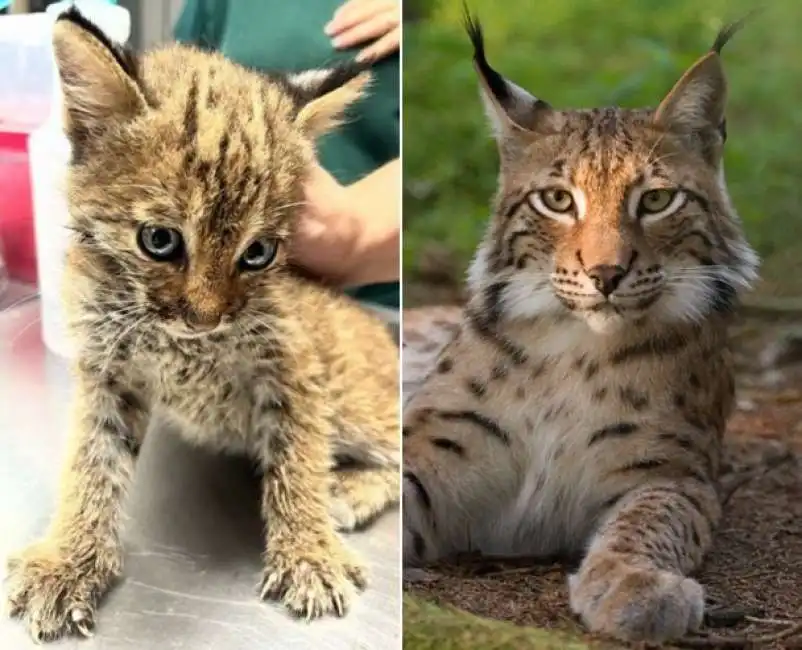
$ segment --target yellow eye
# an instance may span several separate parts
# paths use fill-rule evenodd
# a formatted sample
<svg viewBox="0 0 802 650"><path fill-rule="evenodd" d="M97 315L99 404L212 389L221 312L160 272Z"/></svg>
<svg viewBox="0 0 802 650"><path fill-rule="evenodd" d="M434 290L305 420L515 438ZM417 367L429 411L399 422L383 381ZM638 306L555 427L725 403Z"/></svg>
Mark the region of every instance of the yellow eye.
<svg viewBox="0 0 802 650"><path fill-rule="evenodd" d="M574 208L574 201L572 195L569 191L557 188L540 191L540 197L545 207L550 210L556 213L566 213L570 211Z"/></svg>
<svg viewBox="0 0 802 650"><path fill-rule="evenodd" d="M649 214L657 213L662 211L669 207L677 193L675 190L665 189L655 189L645 192L641 197L639 207L639 212Z"/></svg>

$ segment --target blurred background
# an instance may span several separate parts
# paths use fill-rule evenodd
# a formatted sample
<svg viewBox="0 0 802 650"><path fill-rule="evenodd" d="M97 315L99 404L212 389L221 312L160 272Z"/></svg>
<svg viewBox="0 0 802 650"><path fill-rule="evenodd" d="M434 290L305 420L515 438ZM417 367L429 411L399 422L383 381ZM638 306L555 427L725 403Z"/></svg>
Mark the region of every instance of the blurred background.
<svg viewBox="0 0 802 650"><path fill-rule="evenodd" d="M463 272L482 234L496 182L497 158L480 102L469 42L462 25L462 8L460 0L405 0L403 120L405 306L460 301ZM469 6L481 19L486 35L488 60L504 75L557 107L655 106L684 70L710 47L720 26L739 18L757 5L755 0L674 0L665 3L651 0L563 0L515 1L469 0ZM802 43L797 33L802 20L802 1L769 0L764 11L728 44L722 55L730 83L726 169L729 187L752 242L764 259L762 284L756 298L777 309L802 308L802 65Z"/></svg>

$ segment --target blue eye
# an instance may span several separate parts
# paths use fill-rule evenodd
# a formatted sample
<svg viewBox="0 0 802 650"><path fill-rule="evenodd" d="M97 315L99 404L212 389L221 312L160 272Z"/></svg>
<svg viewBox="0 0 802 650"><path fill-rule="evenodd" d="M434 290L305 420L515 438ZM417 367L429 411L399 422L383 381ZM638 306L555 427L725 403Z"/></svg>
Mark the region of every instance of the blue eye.
<svg viewBox="0 0 802 650"><path fill-rule="evenodd" d="M239 261L240 269L248 271L253 271L265 269L274 261L278 251L278 241L274 239L262 238L252 242L241 256Z"/></svg>
<svg viewBox="0 0 802 650"><path fill-rule="evenodd" d="M157 261L173 261L179 258L183 255L183 239L181 234L176 229L159 226L144 226L139 229L137 236L137 242L141 250L148 256Z"/></svg>

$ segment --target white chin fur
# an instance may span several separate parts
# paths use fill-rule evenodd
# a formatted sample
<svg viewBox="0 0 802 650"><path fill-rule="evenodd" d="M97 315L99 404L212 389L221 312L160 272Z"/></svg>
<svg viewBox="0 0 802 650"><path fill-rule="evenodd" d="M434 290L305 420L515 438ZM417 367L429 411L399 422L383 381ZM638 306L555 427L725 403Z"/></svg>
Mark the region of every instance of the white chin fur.
<svg viewBox="0 0 802 650"><path fill-rule="evenodd" d="M502 297L504 312L505 316L510 319L526 319L554 312L562 308L555 296L551 283L542 273L532 274L520 271L510 279Z"/></svg>
<svg viewBox="0 0 802 650"><path fill-rule="evenodd" d="M590 329L595 333L603 335L608 335L620 331L625 324L625 318L615 313L588 312L582 316Z"/></svg>

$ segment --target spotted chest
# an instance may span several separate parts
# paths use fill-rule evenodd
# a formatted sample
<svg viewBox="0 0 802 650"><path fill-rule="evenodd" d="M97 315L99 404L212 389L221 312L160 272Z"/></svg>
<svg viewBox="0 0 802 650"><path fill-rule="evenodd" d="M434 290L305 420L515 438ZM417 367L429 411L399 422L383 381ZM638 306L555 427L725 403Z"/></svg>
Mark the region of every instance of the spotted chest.
<svg viewBox="0 0 802 650"><path fill-rule="evenodd" d="M700 415L726 411L726 388L702 390L702 384L711 378L691 370L689 363L706 346L688 336L670 349L665 339L651 339L651 345L638 345L638 333L622 339L588 337L585 325L568 321L506 333L490 341L466 325L456 340L446 347L421 390L409 403L407 419L413 430L420 413L439 421L440 427L425 426L419 430L442 450L450 440L466 449L463 460L469 457L479 435L487 456L507 474L498 483L508 485L507 496L486 522L487 531L474 530L475 542L489 551L543 554L577 551L605 505L643 480L646 474L673 470L673 463L705 475L714 474L720 424ZM713 375L723 364L708 355L706 360ZM458 420L460 427L447 426ZM509 354L515 346L519 354Z"/></svg>
<svg viewBox="0 0 802 650"><path fill-rule="evenodd" d="M229 338L173 340L152 329L146 332L134 332L130 334L135 351L120 368L144 399L151 404L154 410L179 426L180 433L194 443L214 448L247 451L260 441L255 438L260 430L270 429L264 425L271 419L277 419L277 411L282 403L280 356L263 345L259 354L254 354L245 340Z"/></svg>

